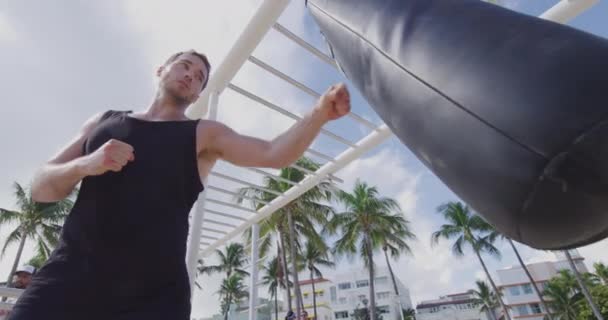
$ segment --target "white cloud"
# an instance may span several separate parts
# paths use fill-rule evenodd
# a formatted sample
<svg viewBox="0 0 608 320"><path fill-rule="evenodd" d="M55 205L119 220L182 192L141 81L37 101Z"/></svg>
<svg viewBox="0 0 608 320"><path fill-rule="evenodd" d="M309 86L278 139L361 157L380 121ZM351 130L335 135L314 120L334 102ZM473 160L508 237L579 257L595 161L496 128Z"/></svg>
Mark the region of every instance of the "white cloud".
<svg viewBox="0 0 608 320"><path fill-rule="evenodd" d="M11 43L16 41L20 38L17 32L13 26L10 20L6 17L5 13L1 12L0 13L0 43L4 42L8 42Z"/></svg>

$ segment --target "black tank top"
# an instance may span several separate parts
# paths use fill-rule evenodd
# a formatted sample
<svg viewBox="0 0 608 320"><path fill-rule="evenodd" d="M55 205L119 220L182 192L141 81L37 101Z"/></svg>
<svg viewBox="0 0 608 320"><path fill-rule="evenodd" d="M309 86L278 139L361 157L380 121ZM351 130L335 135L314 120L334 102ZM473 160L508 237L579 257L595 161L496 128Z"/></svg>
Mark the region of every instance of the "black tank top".
<svg viewBox="0 0 608 320"><path fill-rule="evenodd" d="M99 176L91 176L83 179L76 202L64 225L57 255L75 255L87 258L91 264L91 270L114 279L119 274L126 274L131 277L156 280L174 278L176 274L184 275L189 212L198 195L203 189L197 168L196 131L198 120L157 122L138 119L128 115L129 111L107 111L84 144L84 154L91 154L111 138L133 145L136 160L128 163L120 172L108 172Z"/></svg>

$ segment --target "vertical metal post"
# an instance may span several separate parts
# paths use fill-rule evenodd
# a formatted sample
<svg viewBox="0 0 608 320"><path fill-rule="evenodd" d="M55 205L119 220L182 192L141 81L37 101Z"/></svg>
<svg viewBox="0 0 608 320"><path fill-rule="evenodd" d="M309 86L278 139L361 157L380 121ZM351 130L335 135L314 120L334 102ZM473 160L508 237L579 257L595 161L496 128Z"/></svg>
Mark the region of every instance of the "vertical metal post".
<svg viewBox="0 0 608 320"><path fill-rule="evenodd" d="M258 303L258 266L257 262L259 259L259 247L258 243L259 239L259 225L256 223L251 226L252 230L251 254L250 273L250 281L249 308L249 320L257 320L257 312L256 308Z"/></svg>
<svg viewBox="0 0 608 320"><path fill-rule="evenodd" d="M200 239L202 234L205 200L207 192L207 188L204 191L200 193L198 198L192 209L192 215L193 215L190 227L190 235L186 260L191 292L193 292L196 275L197 262L199 258L200 246ZM218 95L216 92L211 92L209 99L210 108L209 119L214 121L217 117ZM208 180L206 178L203 183L205 186Z"/></svg>

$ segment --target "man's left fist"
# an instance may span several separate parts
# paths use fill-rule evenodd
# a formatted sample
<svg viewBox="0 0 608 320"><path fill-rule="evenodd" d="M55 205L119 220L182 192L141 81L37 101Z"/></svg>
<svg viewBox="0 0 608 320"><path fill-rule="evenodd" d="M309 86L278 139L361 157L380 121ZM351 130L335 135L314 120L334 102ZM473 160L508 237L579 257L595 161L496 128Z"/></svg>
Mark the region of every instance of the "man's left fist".
<svg viewBox="0 0 608 320"><path fill-rule="evenodd" d="M320 96L317 107L320 112L321 112L326 116L328 120L334 120L339 118L349 113L351 108L350 103L350 98L349 93L346 86L342 83L331 86L321 97Z"/></svg>

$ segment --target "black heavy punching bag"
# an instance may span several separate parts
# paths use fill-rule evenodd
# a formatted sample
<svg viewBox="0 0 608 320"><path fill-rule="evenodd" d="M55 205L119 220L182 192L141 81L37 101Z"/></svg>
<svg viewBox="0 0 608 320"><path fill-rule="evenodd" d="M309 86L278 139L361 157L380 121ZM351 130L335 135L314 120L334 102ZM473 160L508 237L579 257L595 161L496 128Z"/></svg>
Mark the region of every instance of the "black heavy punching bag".
<svg viewBox="0 0 608 320"><path fill-rule="evenodd" d="M554 249L577 247L608 237L608 40L565 26L518 13L477 0L308 0L308 7L321 29L341 69L367 99L373 108L407 147L450 188L505 235L535 248Z"/></svg>

